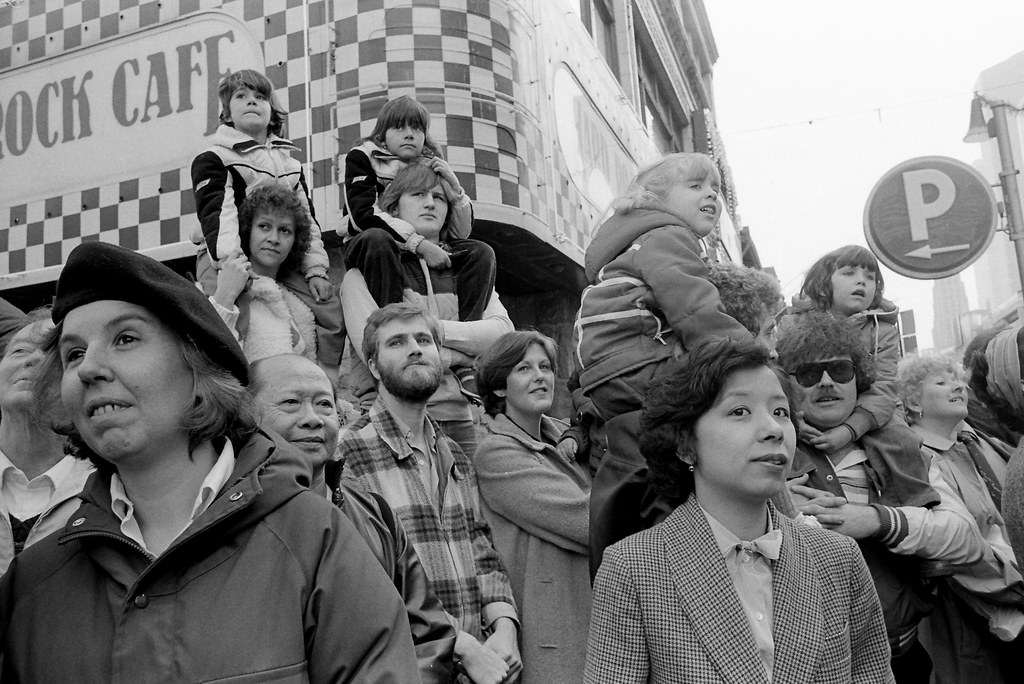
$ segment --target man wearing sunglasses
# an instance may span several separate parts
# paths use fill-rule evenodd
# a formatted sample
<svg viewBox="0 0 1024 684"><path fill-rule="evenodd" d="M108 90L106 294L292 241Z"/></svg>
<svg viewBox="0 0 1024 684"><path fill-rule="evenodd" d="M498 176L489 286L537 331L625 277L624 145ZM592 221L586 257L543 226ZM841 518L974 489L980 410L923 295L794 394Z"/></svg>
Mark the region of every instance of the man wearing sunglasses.
<svg viewBox="0 0 1024 684"><path fill-rule="evenodd" d="M888 469L870 444L855 440L831 453L822 452L802 438L797 447L789 489L798 511L815 518L824 527L857 539L869 567L881 602L893 656L892 665L897 684L929 682L931 659L917 638L919 621L931 611L931 595L924 575L941 573L943 568L980 558L984 551L983 540L969 513L934 465L927 468L930 483L942 500L930 508L900 505L891 492L900 471ZM822 432L845 424L856 407L858 394L870 388L874 378L868 351L846 321L823 314L810 314L780 332L777 345L780 362L789 375L798 411L809 427ZM918 452L908 457L926 458Z"/></svg>

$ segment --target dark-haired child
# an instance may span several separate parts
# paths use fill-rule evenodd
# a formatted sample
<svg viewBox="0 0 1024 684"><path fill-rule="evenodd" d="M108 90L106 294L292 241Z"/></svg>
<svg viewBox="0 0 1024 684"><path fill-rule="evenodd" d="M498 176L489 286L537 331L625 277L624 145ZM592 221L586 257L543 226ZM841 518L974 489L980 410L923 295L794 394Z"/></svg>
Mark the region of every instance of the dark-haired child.
<svg viewBox="0 0 1024 684"><path fill-rule="evenodd" d="M283 137L286 113L277 100L270 80L263 74L251 69L243 69L225 76L217 88L221 105L220 126L211 138L211 146L193 160L191 171L197 214L201 225L204 245L197 258L197 277L207 294L213 295L217 287L217 270L222 260L242 255L239 210L246 197L259 186L278 185L293 193L311 219L308 246L301 256L299 268L290 272L282 282L313 311L317 324L318 358L325 367L334 368L339 365L344 344L340 303L328 276L329 263L309 197L309 192L301 164L290 155L296 145Z"/></svg>
<svg viewBox="0 0 1024 684"><path fill-rule="evenodd" d="M884 298L884 279L875 256L866 248L856 245L848 245L832 251L817 260L808 271L799 294L779 321L780 329L793 324L799 316L812 311L825 311L837 318L849 320L868 349L875 368L876 378L870 389L858 395L855 411L840 425L823 433L803 423L800 438L823 452L833 452L859 439L880 455L879 474L890 483L890 493L898 505L929 507L936 504L940 499L928 482L928 468L921 455L919 439L897 412L897 367L900 357L898 307Z"/></svg>
<svg viewBox="0 0 1024 684"><path fill-rule="evenodd" d="M493 249L484 242L468 239L472 229L472 204L450 166L441 156L439 148L429 135L430 114L420 102L409 96L400 96L385 103L369 136L349 151L345 158L344 197L348 220L348 237L346 243L346 267L359 269L373 298L380 307L403 300L401 253L420 256L431 269L453 268L458 271L459 320L479 320L487 304L487 298L494 285L496 266ZM426 240L410 223L390 214L379 206L378 199L400 171L413 162L427 164L440 178L449 208L450 218L440 241Z"/></svg>

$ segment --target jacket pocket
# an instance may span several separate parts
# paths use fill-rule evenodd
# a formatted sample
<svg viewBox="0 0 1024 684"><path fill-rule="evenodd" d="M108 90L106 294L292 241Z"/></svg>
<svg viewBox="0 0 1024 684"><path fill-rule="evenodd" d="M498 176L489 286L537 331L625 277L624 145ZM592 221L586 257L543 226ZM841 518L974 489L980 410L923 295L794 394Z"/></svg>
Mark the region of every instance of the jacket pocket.
<svg viewBox="0 0 1024 684"><path fill-rule="evenodd" d="M295 664L267 669L262 671L229 676L212 679L202 680L202 684L254 684L259 683L282 684L309 684L306 660Z"/></svg>

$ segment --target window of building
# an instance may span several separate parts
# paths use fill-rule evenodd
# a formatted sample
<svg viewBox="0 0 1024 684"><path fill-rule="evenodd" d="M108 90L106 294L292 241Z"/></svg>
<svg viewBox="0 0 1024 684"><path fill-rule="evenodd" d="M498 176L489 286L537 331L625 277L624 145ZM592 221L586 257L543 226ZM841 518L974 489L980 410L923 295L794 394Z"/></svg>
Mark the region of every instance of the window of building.
<svg viewBox="0 0 1024 684"><path fill-rule="evenodd" d="M616 45L614 12L611 0L580 0L580 17L585 27L594 39L596 45L613 73L618 77L618 57Z"/></svg>

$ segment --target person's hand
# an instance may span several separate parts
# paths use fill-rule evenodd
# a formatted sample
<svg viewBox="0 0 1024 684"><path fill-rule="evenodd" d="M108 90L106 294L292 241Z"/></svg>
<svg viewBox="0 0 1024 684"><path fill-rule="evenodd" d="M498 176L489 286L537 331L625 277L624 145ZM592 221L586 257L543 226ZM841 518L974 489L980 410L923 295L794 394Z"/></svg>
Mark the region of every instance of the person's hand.
<svg viewBox="0 0 1024 684"><path fill-rule="evenodd" d="M877 510L872 506L861 504L847 503L837 509L823 521L821 516L816 516L823 527L855 539L869 538L877 533L881 526L880 518Z"/></svg>
<svg viewBox="0 0 1024 684"><path fill-rule="evenodd" d="M307 286L311 295L317 303L322 303L328 301L332 295L332 287L330 282L326 277L320 276L315 276L307 279Z"/></svg>
<svg viewBox="0 0 1024 684"><path fill-rule="evenodd" d="M417 247L416 251L426 262L428 267L435 270L447 269L451 267L450 255L439 246L427 240L422 240Z"/></svg>
<svg viewBox="0 0 1024 684"><path fill-rule="evenodd" d="M219 262L219 269L217 275L217 284L214 299L220 306L226 309L232 309L236 301L247 285L251 276L251 267L248 259L241 251L222 258Z"/></svg>
<svg viewBox="0 0 1024 684"><path fill-rule="evenodd" d="M805 474L786 482L793 504L805 514L814 514L802 509L806 506L811 505L821 508L836 508L846 503L846 499L826 491L807 486L808 476Z"/></svg>
<svg viewBox="0 0 1024 684"><path fill-rule="evenodd" d="M484 643L484 646L499 655L508 666L508 672L503 681L509 684L518 680L522 667L522 663L518 646L518 630L512 619L506 617L495 620L492 633Z"/></svg>
<svg viewBox="0 0 1024 684"><path fill-rule="evenodd" d="M860 539L872 536L877 532L881 524L878 513L872 506L849 503L845 498L798 483L802 479L806 482L806 476L795 479L787 484L794 502L801 513L814 516L823 527L856 539Z"/></svg>
<svg viewBox="0 0 1024 684"><path fill-rule="evenodd" d="M832 453L848 445L852 440L852 434L850 430L844 426L840 425L817 435L807 440L815 448L826 453Z"/></svg>
<svg viewBox="0 0 1024 684"><path fill-rule="evenodd" d="M805 421L802 413L798 413L797 417L798 435L799 440L806 443L811 444L813 440L821 436L822 432Z"/></svg>
<svg viewBox="0 0 1024 684"><path fill-rule="evenodd" d="M505 660L491 649L477 641L473 636L460 630L456 638L455 653L467 675L474 684L502 684L506 679L509 673L509 667Z"/></svg>
<svg viewBox="0 0 1024 684"><path fill-rule="evenodd" d="M456 201L464 192L460 182L448 163L444 160L435 156L430 163L431 167L438 175L442 181L442 186L445 190L450 202Z"/></svg>
<svg viewBox="0 0 1024 684"><path fill-rule="evenodd" d="M570 463L574 462L579 447L574 437L565 437L559 441L555 447L555 449L558 455L565 460Z"/></svg>

